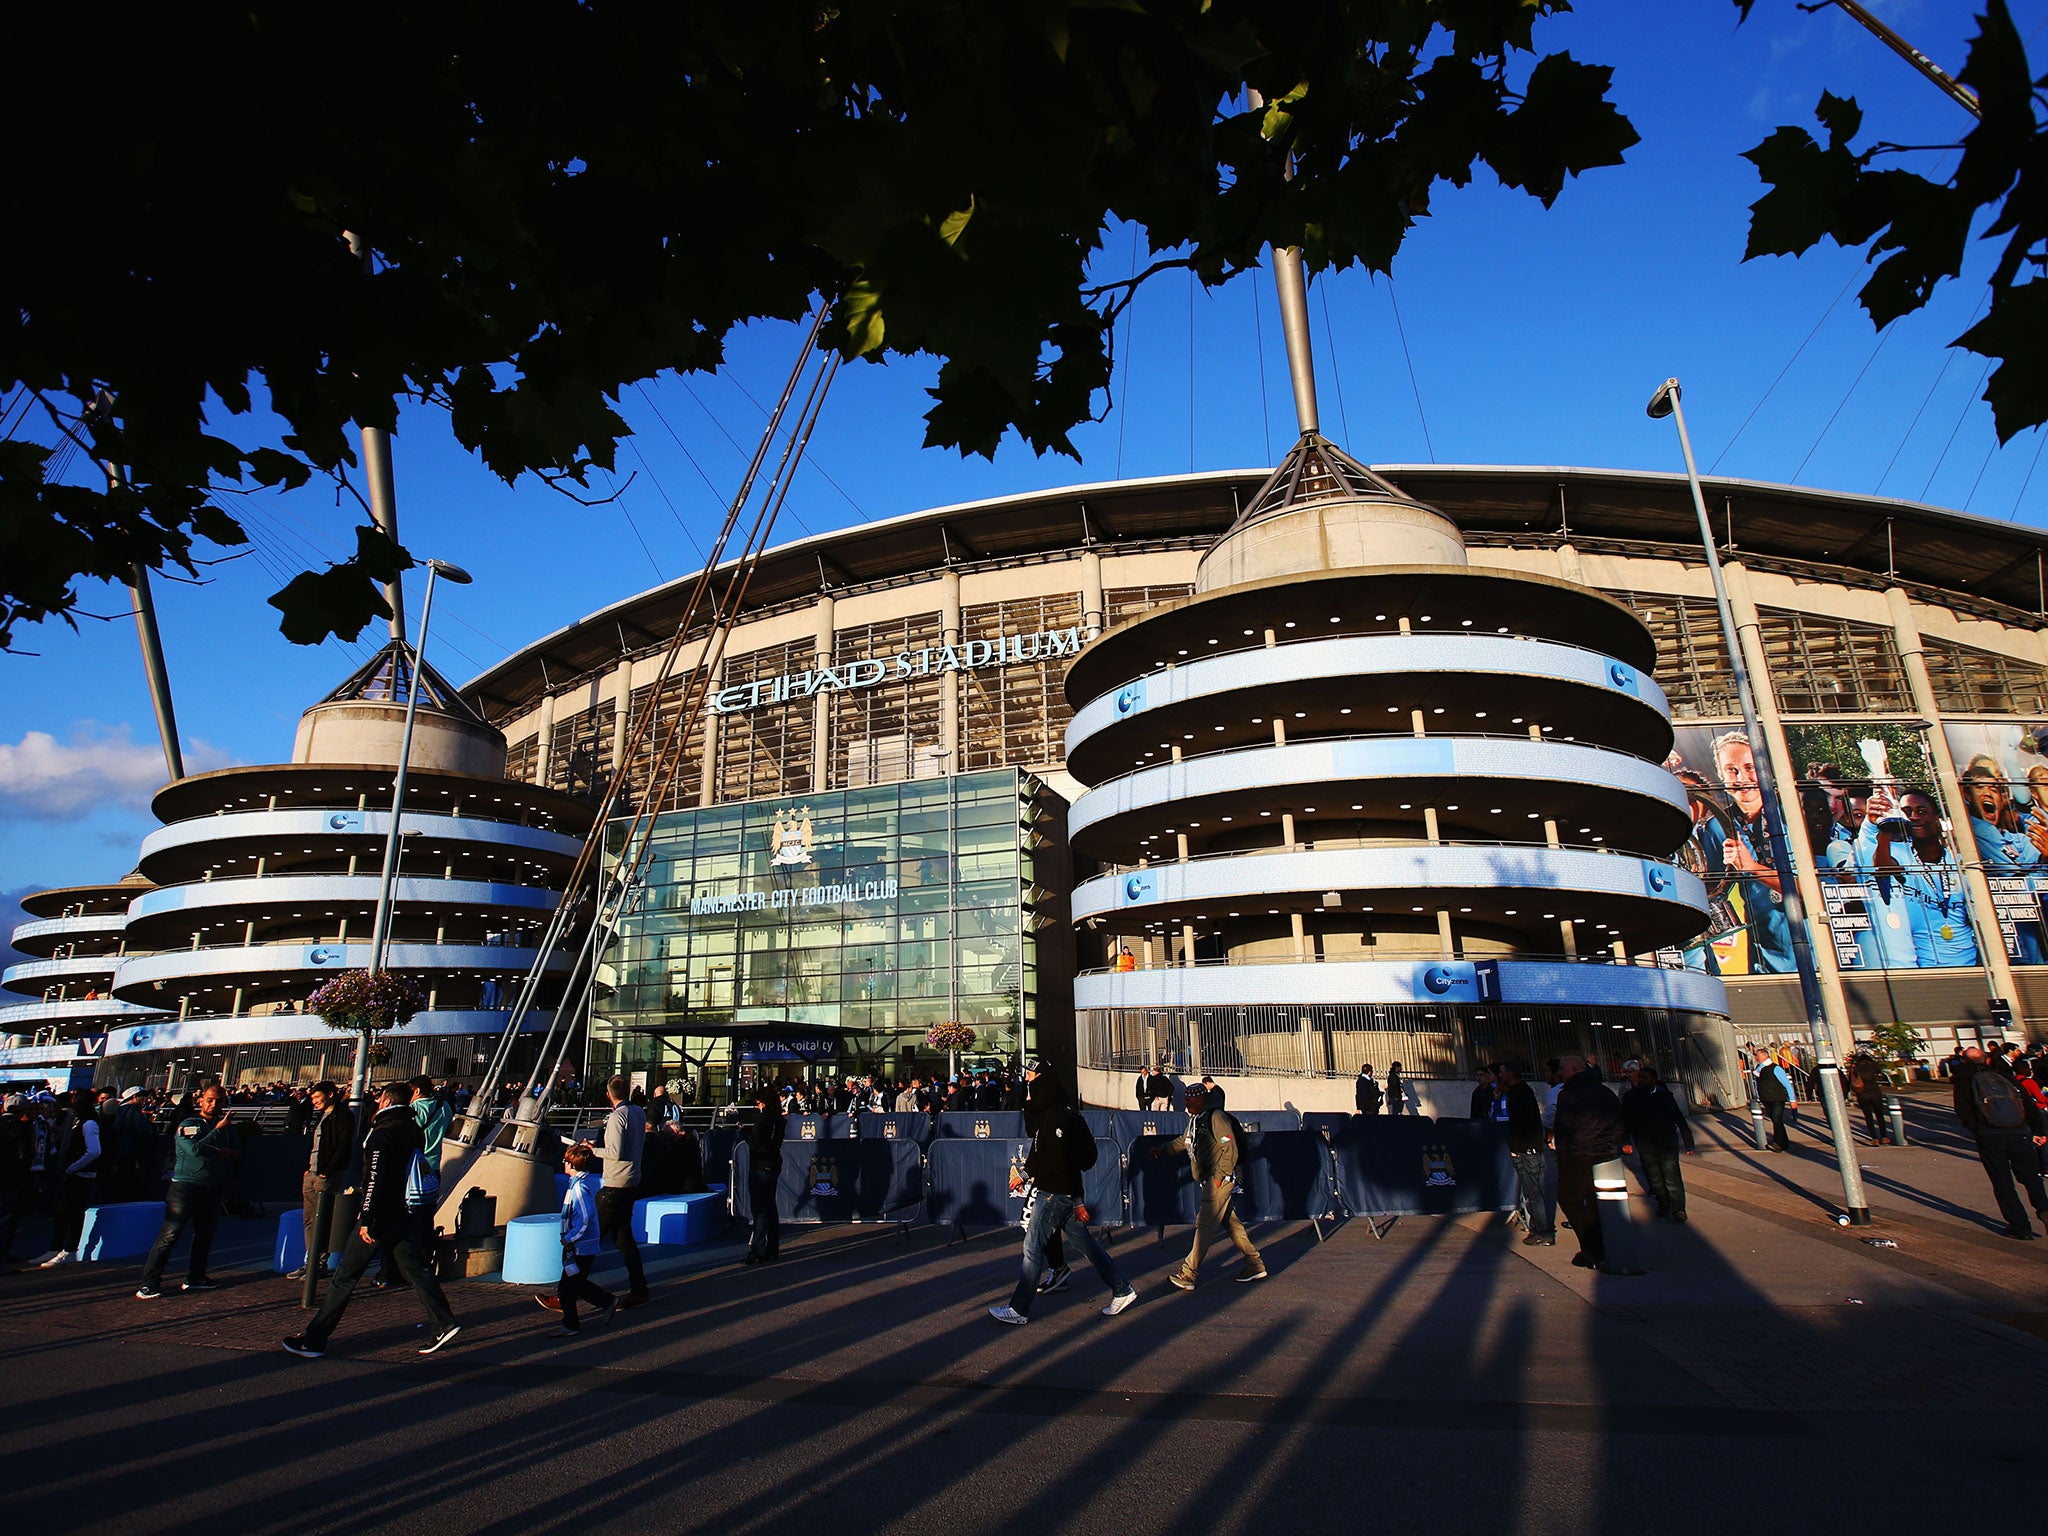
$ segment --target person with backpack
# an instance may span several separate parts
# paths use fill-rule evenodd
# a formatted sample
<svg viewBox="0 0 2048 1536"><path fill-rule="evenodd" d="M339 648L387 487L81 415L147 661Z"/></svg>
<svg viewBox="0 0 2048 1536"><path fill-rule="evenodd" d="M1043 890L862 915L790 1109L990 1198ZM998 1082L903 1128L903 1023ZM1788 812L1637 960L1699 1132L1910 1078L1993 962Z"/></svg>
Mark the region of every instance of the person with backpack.
<svg viewBox="0 0 2048 1536"><path fill-rule="evenodd" d="M1194 1290L1202 1258L1218 1232L1226 1233L1244 1261L1244 1271L1237 1278L1240 1284L1267 1279L1266 1265L1233 1208L1243 1131L1236 1119L1224 1108L1212 1106L1201 1084L1190 1085L1184 1096L1189 1128L1182 1135L1154 1149L1153 1157L1179 1152L1188 1156L1193 1177L1202 1194L1191 1251L1186 1261L1167 1277L1178 1289Z"/></svg>
<svg viewBox="0 0 2048 1536"><path fill-rule="evenodd" d="M322 1306L304 1332L284 1339L284 1350L302 1358L319 1359L379 1245L387 1244L400 1275L413 1288L427 1316L431 1339L418 1353L434 1355L461 1332L422 1246L433 1205L422 1154L423 1138L411 1107L411 1085L391 1082L380 1091L377 1111L364 1142L360 1212Z"/></svg>
<svg viewBox="0 0 2048 1536"><path fill-rule="evenodd" d="M1972 1135L2005 1222L2004 1235L2017 1240L2033 1240L2038 1236L2029 1224L2014 1183L2024 1186L2035 1213L2048 1228L2048 1187L2044 1187L2040 1149L2048 1143L2048 1116L2022 1093L2011 1076L1989 1063L1981 1047L1967 1046L1951 1077L1955 1114Z"/></svg>
<svg viewBox="0 0 2048 1536"><path fill-rule="evenodd" d="M1354 1086L1354 1098L1357 1115L1364 1117L1378 1117L1384 1100L1384 1093L1375 1077L1370 1063L1363 1063L1360 1068Z"/></svg>
<svg viewBox="0 0 2048 1536"><path fill-rule="evenodd" d="M1772 1150L1782 1153L1789 1152L1789 1136L1786 1124L1786 1117L1794 1097L1790 1074L1766 1052L1760 1049L1752 1079L1752 1085L1761 1106L1771 1123L1770 1143Z"/></svg>
<svg viewBox="0 0 2048 1536"><path fill-rule="evenodd" d="M1041 1061L1034 1056L1025 1062L1025 1076L1031 1104L1036 1105L1034 1138L1021 1175L1013 1173L1009 1188L1026 1196L1021 1275L1009 1302L987 1308L993 1320L1013 1327L1025 1324L1047 1266L1047 1248L1056 1236L1073 1241L1087 1257L1110 1291L1110 1302L1100 1310L1104 1316L1117 1316L1138 1300L1136 1293L1087 1225L1082 1200L1085 1173L1095 1165L1098 1150L1092 1130L1073 1103L1043 1074Z"/></svg>

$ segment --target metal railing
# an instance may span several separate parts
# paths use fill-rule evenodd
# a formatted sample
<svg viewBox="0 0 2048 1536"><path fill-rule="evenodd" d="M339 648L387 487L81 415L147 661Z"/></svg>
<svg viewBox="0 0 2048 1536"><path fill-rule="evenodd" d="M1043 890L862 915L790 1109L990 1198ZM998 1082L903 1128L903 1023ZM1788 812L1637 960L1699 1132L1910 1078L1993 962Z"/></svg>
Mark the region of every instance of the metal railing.
<svg viewBox="0 0 2048 1536"><path fill-rule="evenodd" d="M1075 974L1080 977L1246 966L1334 963L1518 963L1577 964L1631 967L1709 975L1706 966L1654 953L1617 957L1610 951L1592 951L1576 955L1522 951L1506 954L1462 955L1445 951L1428 952L1406 951L1396 954L1280 954L1196 959L1192 967L1182 963L1139 964L1125 970L1113 965L1082 969Z"/></svg>
<svg viewBox="0 0 2048 1536"><path fill-rule="evenodd" d="M1418 837L1311 839L1298 838L1295 845L1261 846L1194 854L1185 859L1163 856L1146 863L1109 862L1098 866L1101 872L1090 879L1156 872L1186 864L1309 852L1383 851L1421 851L1436 848L1476 848L1542 852L1572 852L1605 854L1671 863L1671 856L1642 852L1601 843L1561 842L1554 847L1545 842L1522 839L1430 839ZM1280 831L1276 822L1271 829Z"/></svg>

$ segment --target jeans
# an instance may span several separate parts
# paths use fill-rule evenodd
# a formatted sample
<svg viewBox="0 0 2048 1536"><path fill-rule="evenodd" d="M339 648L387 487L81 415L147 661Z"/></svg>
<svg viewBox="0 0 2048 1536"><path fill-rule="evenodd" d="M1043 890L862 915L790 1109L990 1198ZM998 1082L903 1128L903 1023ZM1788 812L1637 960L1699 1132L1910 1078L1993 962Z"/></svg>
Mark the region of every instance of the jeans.
<svg viewBox="0 0 2048 1536"><path fill-rule="evenodd" d="M189 1225L193 1233L187 1269L188 1280L204 1280L225 1191L217 1186L172 1182L167 1188L165 1198L165 1219L143 1269L142 1286L146 1289L160 1289L166 1265L176 1242Z"/></svg>
<svg viewBox="0 0 2048 1536"><path fill-rule="evenodd" d="M748 1176L749 1197L752 1214L752 1228L748 1255L757 1259L771 1259L777 1256L779 1249L779 1215L776 1204L780 1170L765 1170L750 1166Z"/></svg>
<svg viewBox="0 0 2048 1536"><path fill-rule="evenodd" d="M611 1307L614 1296L588 1279L595 1257L565 1251L556 1293L560 1308L563 1328L574 1331L579 1328L577 1305L580 1300L599 1310Z"/></svg>
<svg viewBox="0 0 2048 1536"><path fill-rule="evenodd" d="M359 1228L351 1230L340 1261L319 1310L303 1335L314 1348L323 1348L345 1312L355 1288L376 1252L386 1249L399 1274L417 1294L436 1338L457 1324L422 1246L426 1223L431 1220L432 1211L409 1213L377 1242L365 1242Z"/></svg>
<svg viewBox="0 0 2048 1536"><path fill-rule="evenodd" d="M1787 1129L1787 1116L1791 1106L1784 1103L1765 1102L1762 1107L1771 1124L1769 1143L1781 1151L1789 1151L1789 1135Z"/></svg>
<svg viewBox="0 0 2048 1536"><path fill-rule="evenodd" d="M1885 1134L1883 1101L1879 1099L1860 1098L1855 1101L1864 1114L1872 1145L1880 1145L1885 1141Z"/></svg>
<svg viewBox="0 0 2048 1536"><path fill-rule="evenodd" d="M1128 1293L1132 1289L1097 1238L1074 1214L1080 1198L1036 1189L1030 1198L1024 1235L1021 1276L1009 1302L1013 1310L1027 1317L1039 1282L1045 1272L1047 1245L1062 1232L1085 1254L1114 1297Z"/></svg>
<svg viewBox="0 0 2048 1536"><path fill-rule="evenodd" d="M1555 1211L1546 1189L1546 1154L1543 1147L1539 1146L1528 1151L1510 1154L1519 1182L1519 1203L1526 1220L1529 1234L1538 1238L1555 1239Z"/></svg>
<svg viewBox="0 0 2048 1536"><path fill-rule="evenodd" d="M67 1174L62 1182L53 1231L52 1249L73 1253L79 1246L86 1209L99 1203L99 1177Z"/></svg>
<svg viewBox="0 0 2048 1536"><path fill-rule="evenodd" d="M1976 1134L1978 1154L1990 1180L1999 1208L2009 1230L2028 1230L2027 1212L2021 1203L2015 1183L2024 1186L2035 1212L2048 1217L2048 1188L2044 1188L2040 1149L2035 1145L2029 1132L2022 1130L1987 1130Z"/></svg>
<svg viewBox="0 0 2048 1536"><path fill-rule="evenodd" d="M330 1177L309 1172L302 1174L302 1214L306 1262L321 1272L327 1272L329 1252L339 1251L331 1245L334 1234L334 1217L341 1207L338 1190L334 1192L335 1198L330 1204L329 1232L323 1237L316 1235L320 1197L329 1191Z"/></svg>
<svg viewBox="0 0 2048 1536"><path fill-rule="evenodd" d="M1189 1256L1179 1270L1180 1276L1190 1282L1197 1280L1199 1267L1208 1248L1220 1231L1229 1237L1251 1272L1263 1272L1264 1266L1262 1258L1250 1240L1232 1205L1236 1186L1234 1180L1226 1179L1222 1181L1211 1179L1202 1185L1202 1199Z"/></svg>
<svg viewBox="0 0 2048 1536"><path fill-rule="evenodd" d="M13 1244L16 1238L21 1217L33 1211L33 1184L25 1177L18 1182L0 1187L0 1261L11 1261Z"/></svg>
<svg viewBox="0 0 2048 1536"><path fill-rule="evenodd" d="M1558 1162L1558 1209L1571 1223L1582 1255L1598 1263L1605 1260L1604 1238L1601 1231L1594 1178L1595 1160L1590 1158L1560 1156Z"/></svg>
<svg viewBox="0 0 2048 1536"><path fill-rule="evenodd" d="M601 1188L597 1196L596 1207L601 1239L611 1241L624 1261L629 1281L629 1293L636 1297L646 1295L647 1285L640 1251L633 1233L633 1216L637 1195L635 1187Z"/></svg>
<svg viewBox="0 0 2048 1536"><path fill-rule="evenodd" d="M1682 1216L1686 1213L1686 1198L1681 1169L1682 1152L1679 1148L1659 1149L1639 1146L1644 1183L1655 1202L1659 1215Z"/></svg>

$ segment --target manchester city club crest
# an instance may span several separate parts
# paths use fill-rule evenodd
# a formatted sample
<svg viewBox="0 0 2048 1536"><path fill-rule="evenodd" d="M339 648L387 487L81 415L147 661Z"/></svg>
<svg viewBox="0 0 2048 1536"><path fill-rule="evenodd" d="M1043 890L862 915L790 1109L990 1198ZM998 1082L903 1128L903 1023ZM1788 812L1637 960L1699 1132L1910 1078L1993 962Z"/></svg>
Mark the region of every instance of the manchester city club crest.
<svg viewBox="0 0 2048 1536"><path fill-rule="evenodd" d="M978 1119L973 1122L973 1136L980 1139L989 1139L992 1134L992 1122L986 1119Z"/></svg>
<svg viewBox="0 0 2048 1536"><path fill-rule="evenodd" d="M838 1197L839 1172L835 1159L822 1155L813 1157L809 1163L808 1174L809 1194L819 1197Z"/></svg>
<svg viewBox="0 0 2048 1536"><path fill-rule="evenodd" d="M798 1119L797 1132L798 1139L805 1140L815 1140L819 1138L820 1127L818 1119L814 1117L805 1117Z"/></svg>
<svg viewBox="0 0 2048 1536"><path fill-rule="evenodd" d="M1455 1187L1457 1181L1453 1164L1446 1146L1438 1145L1423 1147L1422 1154L1425 1187L1446 1188Z"/></svg>
<svg viewBox="0 0 2048 1536"><path fill-rule="evenodd" d="M808 867L813 861L814 834L811 816L807 806L785 812L778 810L773 820L771 836L771 869L790 869Z"/></svg>
<svg viewBox="0 0 2048 1536"><path fill-rule="evenodd" d="M882 1127L882 1133L883 1139L896 1139L899 1133L897 1124L892 1120L884 1123Z"/></svg>

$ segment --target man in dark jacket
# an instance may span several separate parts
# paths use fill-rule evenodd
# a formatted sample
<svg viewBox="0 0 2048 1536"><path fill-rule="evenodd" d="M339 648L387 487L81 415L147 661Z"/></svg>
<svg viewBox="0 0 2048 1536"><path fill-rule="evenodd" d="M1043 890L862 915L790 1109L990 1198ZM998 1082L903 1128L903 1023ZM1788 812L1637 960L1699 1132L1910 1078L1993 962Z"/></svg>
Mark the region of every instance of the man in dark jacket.
<svg viewBox="0 0 2048 1536"><path fill-rule="evenodd" d="M1652 1066L1627 1063L1633 1085L1621 1096L1621 1111L1627 1132L1641 1159L1645 1185L1655 1202L1657 1213L1683 1225L1688 1219L1681 1167L1682 1154L1693 1149L1692 1131L1681 1109Z"/></svg>
<svg viewBox="0 0 2048 1536"><path fill-rule="evenodd" d="M1025 1324L1045 1268L1047 1245L1056 1233L1074 1242L1087 1257L1111 1293L1102 1315L1115 1317L1137 1301L1137 1295L1079 1214L1085 1171L1094 1154L1094 1135L1076 1109L1042 1077L1037 1058L1027 1060L1025 1073L1035 1106L1035 1135L1021 1175L1012 1174L1011 1192L1028 1189L1021 1275L1008 1304L989 1307L992 1319L1012 1326Z"/></svg>
<svg viewBox="0 0 2048 1536"><path fill-rule="evenodd" d="M1581 1249L1572 1261L1577 1267L1598 1268L1605 1260L1604 1238L1600 1229L1594 1174L1597 1164L1619 1157L1624 1131L1619 1101L1603 1081L1599 1067L1578 1056L1566 1056L1560 1063L1561 1082L1553 1124L1553 1141L1558 1160L1558 1207L1571 1223Z"/></svg>
<svg viewBox="0 0 2048 1536"><path fill-rule="evenodd" d="M318 1209L322 1194L338 1196L345 1185L355 1139L355 1118L334 1082L321 1081L308 1091L313 1115L311 1148L307 1168L302 1176L302 1205L306 1261L288 1278L302 1281L310 1264L323 1276L328 1272L327 1259L332 1232L332 1214L338 1207L330 1202L330 1229L325 1233L317 1231Z"/></svg>
<svg viewBox="0 0 2048 1536"><path fill-rule="evenodd" d="M374 1254L386 1244L402 1279L412 1287L428 1317L429 1341L417 1351L424 1355L436 1354L461 1331L423 1249L426 1225L434 1214L429 1206L414 1207L407 1196L415 1158L423 1151L424 1137L411 1109L412 1089L407 1083L391 1083L380 1091L377 1111L364 1142L360 1210L328 1292L318 1312L302 1334L286 1338L284 1349L303 1358L320 1358Z"/></svg>
<svg viewBox="0 0 2048 1536"><path fill-rule="evenodd" d="M160 1296L163 1274L176 1241L189 1226L193 1234L184 1291L204 1291L216 1288L207 1271L213 1237L242 1152L238 1135L228 1117L223 1089L210 1085L197 1092L192 1113L180 1121L173 1136L174 1163L171 1182L165 1197L165 1219L146 1263L136 1298L152 1301Z"/></svg>
<svg viewBox="0 0 2048 1536"><path fill-rule="evenodd" d="M1374 1117L1379 1116L1384 1100L1384 1093L1373 1073L1370 1063L1361 1064L1354 1086L1354 1096L1356 1111L1359 1116Z"/></svg>
<svg viewBox="0 0 2048 1536"><path fill-rule="evenodd" d="M782 1169L785 1122L775 1091L764 1083L754 1091L756 1119L745 1131L749 1154L748 1189L753 1226L745 1264L772 1262L779 1258L779 1217L776 1194Z"/></svg>
<svg viewBox="0 0 2048 1536"><path fill-rule="evenodd" d="M1506 1115L1508 1146L1519 1184L1519 1201L1526 1227L1523 1243L1529 1246L1553 1246L1555 1242L1555 1211L1546 1188L1546 1135L1539 1102L1533 1089L1527 1084L1518 1064L1508 1063L1498 1069Z"/></svg>
<svg viewBox="0 0 2048 1536"><path fill-rule="evenodd" d="M1973 1138L2005 1221L2004 1235L2021 1241L2035 1238L2014 1182L2024 1186L2035 1213L2048 1228L2048 1188L2044 1188L2041 1158L2043 1145L2048 1145L2048 1118L2011 1077L1989 1062L1980 1047L1967 1046L1952 1073L1953 1109Z"/></svg>

